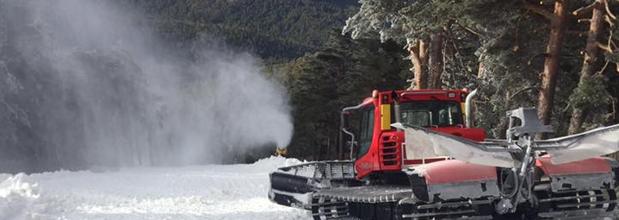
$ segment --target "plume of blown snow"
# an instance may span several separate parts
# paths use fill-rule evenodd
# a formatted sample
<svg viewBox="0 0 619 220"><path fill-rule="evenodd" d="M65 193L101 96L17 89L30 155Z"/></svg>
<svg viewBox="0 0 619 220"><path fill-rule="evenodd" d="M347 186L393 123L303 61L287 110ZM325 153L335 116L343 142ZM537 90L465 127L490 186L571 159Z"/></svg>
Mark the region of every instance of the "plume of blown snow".
<svg viewBox="0 0 619 220"><path fill-rule="evenodd" d="M248 53L236 52L207 40L195 42L193 46L177 48L157 38L153 31L141 23L148 23L148 19L134 12L124 10L113 1L77 0L0 0L0 11L6 19L3 26L9 26L0 32L9 32L9 42L31 72L47 77L57 96L53 98L54 108L36 108L37 114L48 128L39 134L46 142L56 161L63 164L67 161L87 161L88 165L116 166L139 165L179 165L230 162L233 155L267 145L287 146L293 130L285 90L260 72L259 60ZM33 88L22 88L21 93ZM44 90L49 87L36 88Z"/></svg>

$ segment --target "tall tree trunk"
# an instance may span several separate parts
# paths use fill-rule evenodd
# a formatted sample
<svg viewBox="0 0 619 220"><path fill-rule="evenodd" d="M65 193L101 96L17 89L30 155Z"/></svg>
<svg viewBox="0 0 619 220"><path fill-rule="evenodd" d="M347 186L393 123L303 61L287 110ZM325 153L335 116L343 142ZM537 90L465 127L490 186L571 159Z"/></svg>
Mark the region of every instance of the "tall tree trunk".
<svg viewBox="0 0 619 220"><path fill-rule="evenodd" d="M441 88L442 83L441 78L442 73L444 65L443 60L443 52L444 36L442 32L439 31L431 35L430 48L429 65L429 71L428 88L432 89L436 89Z"/></svg>
<svg viewBox="0 0 619 220"><path fill-rule="evenodd" d="M428 87L427 80L427 75L425 69L427 65L428 61L428 51L427 44L422 40L415 40L415 42L408 48L413 66L413 71L414 69L413 76L414 78L413 85L411 85L411 88L418 89L424 89Z"/></svg>
<svg viewBox="0 0 619 220"><path fill-rule="evenodd" d="M565 27L567 4L566 0L556 0L554 7L554 15L550 17L550 34L546 49L546 56L544 64L544 69L541 78L542 82L538 99L538 115L541 121L545 124L549 124L552 114L553 103L558 71L562 44Z"/></svg>
<svg viewBox="0 0 619 220"><path fill-rule="evenodd" d="M579 87L583 86L583 83L595 74L596 64L599 58L599 54L598 39L603 27L603 18L605 13L603 7L607 0L596 0L593 4L591 17L584 57L583 64L580 75ZM571 134L578 133L581 129L582 124L585 117L585 109L581 106L574 106L571 117L568 132Z"/></svg>

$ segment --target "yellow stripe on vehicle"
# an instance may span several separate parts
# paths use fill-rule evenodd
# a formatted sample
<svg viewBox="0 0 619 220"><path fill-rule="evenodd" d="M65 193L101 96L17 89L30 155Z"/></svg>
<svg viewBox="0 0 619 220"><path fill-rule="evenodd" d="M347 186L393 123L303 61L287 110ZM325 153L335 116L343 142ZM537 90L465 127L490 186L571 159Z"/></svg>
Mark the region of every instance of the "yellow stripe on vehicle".
<svg viewBox="0 0 619 220"><path fill-rule="evenodd" d="M391 128L391 105L389 104L382 104L381 106L380 104L381 118L381 130L390 130Z"/></svg>

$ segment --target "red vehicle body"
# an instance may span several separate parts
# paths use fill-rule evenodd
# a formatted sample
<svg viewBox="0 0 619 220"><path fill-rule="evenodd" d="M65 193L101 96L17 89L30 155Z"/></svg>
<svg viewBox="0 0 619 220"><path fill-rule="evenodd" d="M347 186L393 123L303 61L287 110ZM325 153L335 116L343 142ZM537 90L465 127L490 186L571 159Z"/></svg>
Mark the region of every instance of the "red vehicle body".
<svg viewBox="0 0 619 220"><path fill-rule="evenodd" d="M389 125L394 122L391 112L384 112L384 110L391 111L394 101L393 94L399 94L398 101L402 104L406 103L425 102L453 102L458 104L461 113L465 103L464 103L468 92L463 90L415 90L413 91L395 91L374 92L373 97L366 98L362 104L363 108L373 108L374 120L372 131L371 145L367 153L355 159L355 170L357 175L357 179L362 179L373 173L396 171L397 172L402 170L404 166L427 163L438 161L446 160L446 157L434 158L424 158L406 159L406 152L403 152L404 135L402 131L398 131ZM483 141L486 137L485 130L478 128L466 128L463 119L459 119L460 123L450 124L442 126L430 125L429 127L433 130L466 138L477 141ZM457 117L464 118L463 113Z"/></svg>
<svg viewBox="0 0 619 220"><path fill-rule="evenodd" d="M280 204L311 209L316 219L334 219L344 216L353 216L363 219L415 219L468 218L486 218L506 219L494 211L499 201L504 197L505 180L503 176L509 169L499 167L479 165L453 159L447 155L427 157L419 147L406 146L405 132L392 127L393 123L402 121L437 132L463 138L477 143L486 140L485 130L479 128L467 127L465 108L469 91L465 90L401 90L397 91L375 91L359 105L342 110L342 132L348 134L352 171L340 162L328 162L317 164L317 171L312 177L302 178L296 173L310 165L283 168L271 175L272 190L269 198ZM575 216L582 216L580 211L584 210L585 215L590 215L592 210L599 211L604 215L615 210L616 198L614 191L616 184L617 162L608 158L598 157L560 165L550 164L550 158L546 156L535 160L534 194L541 199L534 204L524 200L528 207L544 207L542 211L531 211L532 215L546 215L552 217L578 211ZM311 201L300 201L289 192L310 194ZM578 197L585 194L597 196L588 200ZM341 152L345 151L341 142Z"/></svg>

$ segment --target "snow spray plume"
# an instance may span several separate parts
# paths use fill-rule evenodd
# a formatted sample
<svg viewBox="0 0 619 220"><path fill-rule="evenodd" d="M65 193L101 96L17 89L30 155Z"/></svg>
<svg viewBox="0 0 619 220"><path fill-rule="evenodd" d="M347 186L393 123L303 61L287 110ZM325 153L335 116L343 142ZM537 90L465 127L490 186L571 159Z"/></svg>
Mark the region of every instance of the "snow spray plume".
<svg viewBox="0 0 619 220"><path fill-rule="evenodd" d="M257 60L249 54L232 52L221 48L206 48L198 42L191 52L166 49L164 42L155 38L151 30L135 23L147 23L148 19L129 13L110 3L114 1L76 0L0 0L0 81L2 88L0 115L4 121L0 135L5 146L0 148L0 167L21 166L54 166L68 168L80 165L115 166L142 165L176 165L231 162L232 155L251 150L255 147L268 145L287 146L291 135L292 127L287 100L282 88L260 74Z"/></svg>

